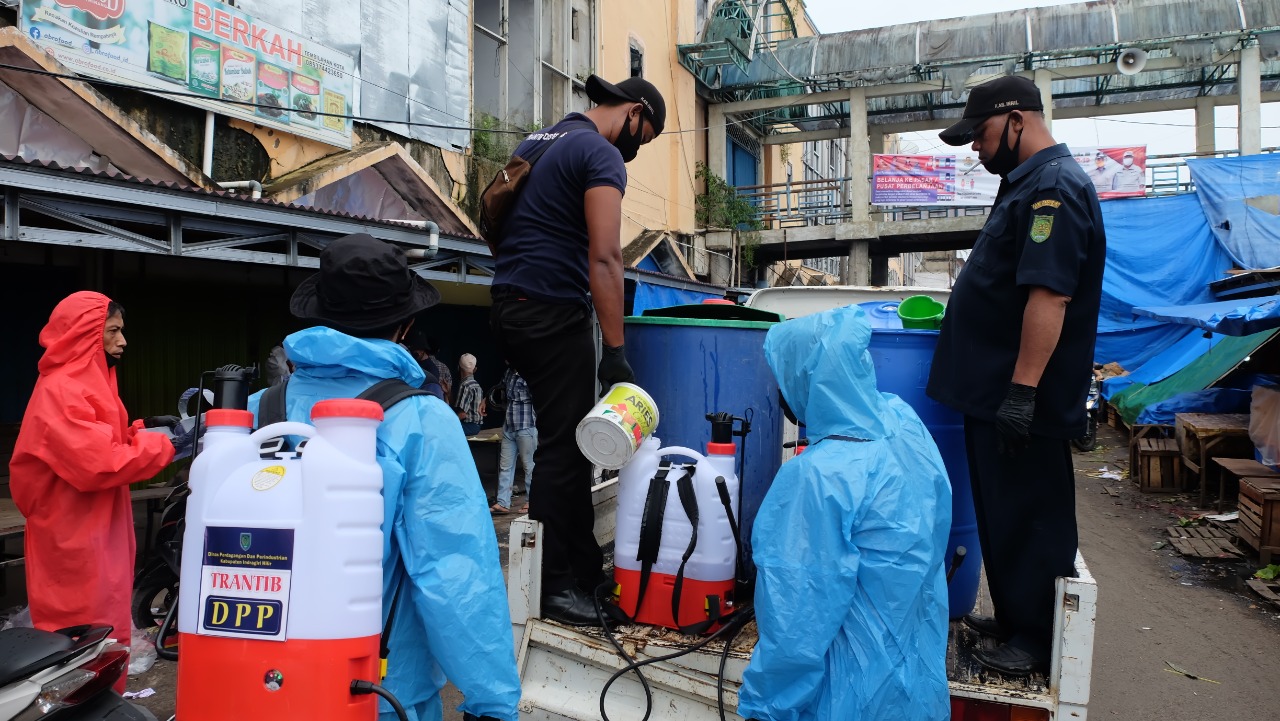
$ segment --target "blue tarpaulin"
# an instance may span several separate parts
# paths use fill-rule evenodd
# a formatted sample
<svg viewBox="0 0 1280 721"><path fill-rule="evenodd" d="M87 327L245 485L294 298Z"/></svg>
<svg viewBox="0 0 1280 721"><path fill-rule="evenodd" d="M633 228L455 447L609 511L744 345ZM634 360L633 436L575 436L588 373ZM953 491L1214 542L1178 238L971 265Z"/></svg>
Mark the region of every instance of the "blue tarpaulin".
<svg viewBox="0 0 1280 721"><path fill-rule="evenodd" d="M631 315L640 315L647 309L699 303L708 298L723 298L725 294L680 289L637 280ZM647 256L634 265L635 269L653 272L662 272L659 266L652 256Z"/></svg>
<svg viewBox="0 0 1280 721"><path fill-rule="evenodd" d="M1198 199L1194 194L1167 197L1108 201L1101 204L1107 235L1107 255L1095 358L1100 363L1116 362L1126 369L1136 369L1186 337L1189 331L1184 327L1165 323L1149 318L1135 318L1133 307L1205 303L1213 300L1208 288L1209 283L1222 277L1232 261L1214 238Z"/></svg>
<svg viewBox="0 0 1280 721"><path fill-rule="evenodd" d="M1191 159L1187 162L1198 191L1195 195L1201 204L1209 227L1234 261L1243 269L1261 269L1280 266L1280 154L1262 154L1228 158Z"/></svg>
<svg viewBox="0 0 1280 721"><path fill-rule="evenodd" d="M1197 327L1225 335L1242 336L1280 327L1280 298L1268 297L1179 306L1134 308L1134 314L1172 323Z"/></svg>
<svg viewBox="0 0 1280 721"><path fill-rule="evenodd" d="M1116 394L1133 384L1152 385L1170 376L1210 350L1222 340L1223 336L1210 334L1207 338L1203 332L1181 327L1173 326L1182 330L1183 336L1173 344L1139 366L1132 369L1126 375L1109 378L1103 381L1101 390L1103 397L1109 400Z"/></svg>

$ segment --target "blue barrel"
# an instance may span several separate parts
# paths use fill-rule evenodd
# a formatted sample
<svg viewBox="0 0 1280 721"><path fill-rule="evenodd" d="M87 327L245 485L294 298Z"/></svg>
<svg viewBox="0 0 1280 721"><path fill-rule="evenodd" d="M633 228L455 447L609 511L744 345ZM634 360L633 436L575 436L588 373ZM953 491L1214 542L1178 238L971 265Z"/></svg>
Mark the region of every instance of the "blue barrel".
<svg viewBox="0 0 1280 721"><path fill-rule="evenodd" d="M711 424L705 419L708 413L726 412L739 417L751 416L751 431L745 441L745 467L740 480L741 495L740 518L743 557L750 569L750 534L757 511L781 464L783 415L779 403L779 387L765 359L763 347L767 330L782 317L776 314L738 306L681 306L654 310L625 319L625 342L629 361L636 374L636 383L652 396L661 414L655 434L665 446L682 445L702 451L711 439ZM716 317L690 317L709 314Z"/></svg>
<svg viewBox="0 0 1280 721"><path fill-rule="evenodd" d="M889 301L883 300L876 301L866 301L858 304L865 312L873 329L903 329L902 320L898 314L899 301L893 300Z"/></svg>
<svg viewBox="0 0 1280 721"><path fill-rule="evenodd" d="M968 554L949 585L949 615L954 620L973 611L977 597L981 566L981 554L967 461L962 414L927 397L925 390L938 337L938 331L873 329L870 350L876 372L878 389L898 396L915 410L930 432L941 454L951 483L953 496L952 525L944 563L950 564L956 547L964 546Z"/></svg>

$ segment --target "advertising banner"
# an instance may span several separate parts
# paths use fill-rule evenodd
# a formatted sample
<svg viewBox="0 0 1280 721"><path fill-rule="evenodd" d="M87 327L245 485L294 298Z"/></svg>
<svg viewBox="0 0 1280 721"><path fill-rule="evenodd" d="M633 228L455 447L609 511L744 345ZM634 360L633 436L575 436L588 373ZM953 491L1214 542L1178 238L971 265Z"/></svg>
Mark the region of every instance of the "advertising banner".
<svg viewBox="0 0 1280 721"><path fill-rule="evenodd" d="M190 95L165 95L174 100L344 148L351 148L351 121L344 117L323 116L317 112L351 115L356 101L355 63L352 57L270 24L214 0L22 0L21 30L60 62L80 74L147 89L178 90ZM224 100L255 103L241 106Z"/></svg>
<svg viewBox="0 0 1280 721"><path fill-rule="evenodd" d="M987 172L974 153L930 155L875 155L873 161L872 204L889 206L988 206L993 204L999 187L999 177ZM1099 199L1143 197L1146 191L1146 167L1147 153L1145 145L1073 149L1073 157L1094 183Z"/></svg>
<svg viewBox="0 0 1280 721"><path fill-rule="evenodd" d="M1086 148L1073 148L1074 158L1094 183L1099 199L1131 197L1144 197L1146 190L1146 173L1147 153L1146 146L1126 146L1120 147Z"/></svg>
<svg viewBox="0 0 1280 721"><path fill-rule="evenodd" d="M873 161L872 203L877 205L898 206L987 206L993 204L999 185L999 178L987 172L978 162L976 154L959 153L934 155L875 155Z"/></svg>

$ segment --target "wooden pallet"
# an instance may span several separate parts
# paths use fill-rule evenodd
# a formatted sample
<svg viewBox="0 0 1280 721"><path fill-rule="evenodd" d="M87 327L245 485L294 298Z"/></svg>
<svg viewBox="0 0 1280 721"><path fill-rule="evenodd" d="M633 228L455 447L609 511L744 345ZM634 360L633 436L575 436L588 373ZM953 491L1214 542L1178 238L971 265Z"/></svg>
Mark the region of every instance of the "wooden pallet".
<svg viewBox="0 0 1280 721"><path fill-rule="evenodd" d="M1242 557L1241 552L1233 545L1231 537L1222 531L1211 527L1181 527L1176 526L1167 528L1171 543L1181 555L1212 560L1234 560Z"/></svg>
<svg viewBox="0 0 1280 721"><path fill-rule="evenodd" d="M1280 581L1273 580L1269 581L1254 578L1246 581L1247 585L1265 600L1268 601L1277 607L1280 607Z"/></svg>

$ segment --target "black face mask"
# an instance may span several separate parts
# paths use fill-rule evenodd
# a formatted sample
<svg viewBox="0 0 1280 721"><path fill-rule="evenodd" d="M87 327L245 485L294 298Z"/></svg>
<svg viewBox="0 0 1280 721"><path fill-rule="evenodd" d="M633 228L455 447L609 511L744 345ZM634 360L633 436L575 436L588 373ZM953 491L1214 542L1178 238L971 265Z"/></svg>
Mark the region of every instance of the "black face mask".
<svg viewBox="0 0 1280 721"><path fill-rule="evenodd" d="M120 363L120 359L119 359L104 351L104 354L106 358L106 362L108 369L116 367Z"/></svg>
<svg viewBox="0 0 1280 721"><path fill-rule="evenodd" d="M637 118L639 127L636 133L631 132L630 117L627 117L622 128L613 144L620 152L625 163L629 162L635 158L642 143L643 119Z"/></svg>
<svg viewBox="0 0 1280 721"><path fill-rule="evenodd" d="M1012 148L1010 148L1007 142L1011 117L1009 116L1006 121L997 150L990 159L984 165L988 172L1004 178L1019 165L1019 155L1022 130L1018 131L1018 136Z"/></svg>

